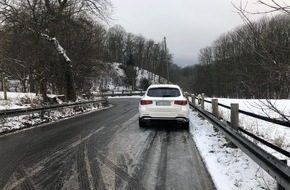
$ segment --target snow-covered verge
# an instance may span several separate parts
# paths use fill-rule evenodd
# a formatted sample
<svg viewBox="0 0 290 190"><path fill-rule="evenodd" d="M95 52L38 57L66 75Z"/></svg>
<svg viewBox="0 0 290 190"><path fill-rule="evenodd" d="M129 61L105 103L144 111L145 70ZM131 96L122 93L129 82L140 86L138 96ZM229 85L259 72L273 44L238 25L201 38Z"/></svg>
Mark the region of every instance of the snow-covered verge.
<svg viewBox="0 0 290 190"><path fill-rule="evenodd" d="M240 127L252 133L257 135L267 141L289 152L290 152L290 128L268 122L251 117L243 114L239 114L239 123ZM279 118L276 112L274 112L266 106L266 100L242 99L229 99L219 98L218 102L224 105L230 106L232 102L233 103L239 103L239 109L242 110L258 114L258 115L267 116L273 118ZM285 115L290 119L289 114L290 116L290 100L271 100L272 104L277 108ZM286 157L267 147L259 143L257 144L262 147L270 153L275 155L279 159L288 160L288 165L290 164L290 160ZM221 117L226 120L230 122L230 110L219 106L219 112ZM211 112L211 104L205 104L205 109Z"/></svg>
<svg viewBox="0 0 290 190"><path fill-rule="evenodd" d="M238 148L233 148L229 142L222 133L218 131L207 121L202 118L201 119L195 111L190 114L190 119L191 123L190 127L190 131L202 158L218 190L249 190L251 189L256 190L271 189L271 190L276 188L276 183L274 179L270 176L261 168L249 157Z"/></svg>
<svg viewBox="0 0 290 190"><path fill-rule="evenodd" d="M42 114L39 113L27 114L19 116L4 118L0 118L0 134L5 132L9 132L41 124L60 120L61 119L73 116L82 113L103 108L103 106L100 102L99 104L88 104L80 106L74 107L65 107L51 110ZM0 112L5 110L12 109L20 109L27 108L40 107L42 102L42 98L38 96L34 93L22 93L8 92L8 100L3 100L3 92L0 91ZM57 102L61 105L62 101L56 98ZM51 98L54 96L50 96Z"/></svg>
<svg viewBox="0 0 290 190"><path fill-rule="evenodd" d="M191 125L190 126L190 131L201 155L210 173L217 188L223 190L244 189L242 190L255 189L277 189L277 182L270 176L249 157L239 149L233 148L226 138L207 121L199 117L196 112L192 112L190 116ZM286 127L281 126L240 114L240 119L239 123L241 127L290 152L290 129ZM229 106L233 103L239 103L239 109L261 115L267 115L273 118L277 117L276 113L266 108L264 105L265 100L226 99L220 98L217 102ZM271 100L279 110L282 110L284 114L289 115L290 111L290 100ZM289 158L288 158L265 146L260 143L254 142L278 158L287 160L289 166ZM230 110L225 108L219 107L220 116L225 120L230 121ZM212 108L211 104L205 103L205 109L211 112Z"/></svg>

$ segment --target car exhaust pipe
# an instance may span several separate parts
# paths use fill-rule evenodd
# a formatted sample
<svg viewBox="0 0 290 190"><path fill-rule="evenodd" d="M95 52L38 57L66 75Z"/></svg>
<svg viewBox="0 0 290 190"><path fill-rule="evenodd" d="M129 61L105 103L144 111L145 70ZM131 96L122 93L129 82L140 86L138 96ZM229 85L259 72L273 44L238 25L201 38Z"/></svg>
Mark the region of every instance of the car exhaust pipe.
<svg viewBox="0 0 290 190"><path fill-rule="evenodd" d="M184 118L178 118L176 119L177 123L181 124L179 123L184 123L188 121Z"/></svg>

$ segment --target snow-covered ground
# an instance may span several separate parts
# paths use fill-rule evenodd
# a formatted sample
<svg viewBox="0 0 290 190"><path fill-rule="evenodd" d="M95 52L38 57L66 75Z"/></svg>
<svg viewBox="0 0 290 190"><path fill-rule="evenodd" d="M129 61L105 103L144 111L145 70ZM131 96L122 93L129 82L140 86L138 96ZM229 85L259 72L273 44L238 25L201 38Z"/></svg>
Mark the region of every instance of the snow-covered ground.
<svg viewBox="0 0 290 190"><path fill-rule="evenodd" d="M290 128L268 122L251 117L243 114L239 114L240 119L239 123L240 127L254 134L255 134L273 144L286 150L290 153ZM280 119L278 114L272 110L268 108L268 104L266 100L248 99L227 99L221 98L217 101L224 105L230 106L232 102L233 103L239 103L239 109L242 110L258 114L264 116L268 116L272 118ZM290 120L290 100L271 100L271 104L276 108ZM221 117L226 120L230 122L230 110L222 107L219 107ZM280 159L287 159L286 157L270 149L262 147ZM211 104L205 104L205 109L211 112Z"/></svg>
<svg viewBox="0 0 290 190"><path fill-rule="evenodd" d="M123 82L124 76L125 76L124 71L119 67L121 67L121 63L113 63L109 64L112 69L111 72L107 72L103 73L101 79L95 85L94 93L99 91L99 86L102 85L106 88L109 92L114 91L120 92L124 90L125 91L130 91L132 90L132 86L125 86ZM136 88L138 89L141 79L144 78L148 79L149 83L152 84L158 84L159 82L164 83L166 83L166 81L162 76L159 80L159 76L144 69L140 69L139 67L135 67L136 73L137 75L135 83Z"/></svg>
<svg viewBox="0 0 290 190"><path fill-rule="evenodd" d="M239 149L229 146L228 142L223 135L219 132L207 121L199 117L196 112L191 112L190 119L191 123L190 130L191 134L210 173L217 188L221 190L246 189L276 189L277 185L274 179L270 176L249 157ZM247 130L284 149L290 152L290 129L282 126L277 125L267 122L255 119L251 117L240 114L240 126ZM256 100L234 99L218 99L218 102L225 105L230 106L231 103L238 103L241 110L252 112L261 115L268 115L272 117L276 117L276 114L264 106L263 107L265 100ZM286 114L290 114L290 100L271 100L275 105ZM220 115L226 120L230 121L230 111L224 108L219 107ZM259 144L262 147L275 156L280 159L287 159L287 158L271 149ZM206 110L211 111L211 105L206 102L205 107ZM288 166L289 164L289 157L288 159ZM262 111L261 106L264 110Z"/></svg>
<svg viewBox="0 0 290 190"><path fill-rule="evenodd" d="M239 149L228 146L228 142L222 134L216 130L214 128L211 124L199 117L197 113L192 112L190 118L191 122L190 131L198 149L203 159L216 186L220 190L247 190L251 189L255 190L260 189L275 189L276 185L275 181L266 173L253 161Z"/></svg>

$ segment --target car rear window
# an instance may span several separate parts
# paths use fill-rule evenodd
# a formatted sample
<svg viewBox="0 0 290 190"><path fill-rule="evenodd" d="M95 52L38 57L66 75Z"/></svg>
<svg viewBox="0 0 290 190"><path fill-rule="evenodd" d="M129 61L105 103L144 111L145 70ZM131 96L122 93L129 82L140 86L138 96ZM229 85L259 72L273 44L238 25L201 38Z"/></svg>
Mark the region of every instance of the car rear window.
<svg viewBox="0 0 290 190"><path fill-rule="evenodd" d="M179 89L175 88L150 88L147 93L147 96L152 97L177 97L181 95Z"/></svg>

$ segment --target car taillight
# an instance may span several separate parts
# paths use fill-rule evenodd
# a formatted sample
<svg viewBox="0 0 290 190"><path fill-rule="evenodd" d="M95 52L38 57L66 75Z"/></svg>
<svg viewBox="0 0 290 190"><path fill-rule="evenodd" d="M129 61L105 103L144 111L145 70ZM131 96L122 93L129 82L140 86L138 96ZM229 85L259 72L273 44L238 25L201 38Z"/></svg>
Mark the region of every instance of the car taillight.
<svg viewBox="0 0 290 190"><path fill-rule="evenodd" d="M174 101L174 104L181 105L186 105L187 103L187 101L185 100L177 100L179 101Z"/></svg>
<svg viewBox="0 0 290 190"><path fill-rule="evenodd" d="M143 105L153 104L153 101L151 100L141 100L140 104L141 102L141 105Z"/></svg>

